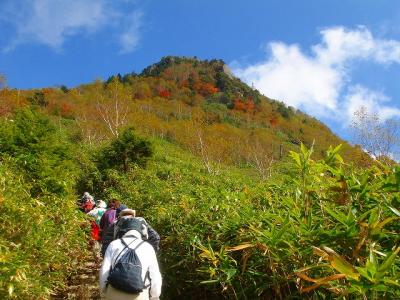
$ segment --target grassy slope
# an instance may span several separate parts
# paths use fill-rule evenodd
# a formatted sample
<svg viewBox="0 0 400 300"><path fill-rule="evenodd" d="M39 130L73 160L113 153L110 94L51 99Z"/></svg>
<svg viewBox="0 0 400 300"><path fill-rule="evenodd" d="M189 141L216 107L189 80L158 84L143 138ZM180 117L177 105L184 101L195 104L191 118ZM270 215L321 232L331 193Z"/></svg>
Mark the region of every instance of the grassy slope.
<svg viewBox="0 0 400 300"><path fill-rule="evenodd" d="M103 195L95 192L96 196L115 195L146 218L162 236L161 249L159 259L164 279L163 298L168 299L220 299L223 295L228 298L253 299L266 299L283 297L304 298L296 286L295 270L318 263L319 258L312 253L312 246L329 246L352 263L363 268L371 245L389 257L391 251L399 240L394 233L397 229L393 213L387 206L399 207L398 201L388 183L394 183L399 173L382 172L377 169L353 175L344 173L337 168L305 161L309 166L302 186L299 166L288 162L280 165L269 182L261 181L251 169L215 166L213 174L207 173L200 160L177 146L161 139L154 139L155 157L150 160L146 169L135 168L125 175L115 171L108 174L107 187ZM9 166L3 163L0 173L4 176L1 211L5 227L12 228L11 235L2 235L2 270L7 270L2 275L1 294L6 296L11 283L15 293L22 299L29 293L44 296L57 286L62 285L63 278L73 270L79 248L85 249L82 231L78 229L81 219L77 217L73 199L45 197L38 201L25 195L27 185L13 168L11 162ZM366 280L357 282L351 279L334 283L337 287L354 293L355 288L368 290L373 285ZM366 237L365 244L360 245L359 256L363 258L357 261L351 253L365 232L362 226L368 226L374 234ZM329 266L324 269L318 268L306 274L318 278L338 273L335 269ZM305 195L312 195L312 219L305 220L303 213ZM394 259L383 278L394 280L398 273L399 259ZM318 296L331 294L320 287L313 295ZM359 225L361 215L370 209L374 209L367 213L363 225ZM372 231L372 227L388 218L393 218ZM335 201L342 199L346 195L345 203L335 206ZM384 257L373 258L381 265ZM399 295L392 288L390 296ZM330 207L334 213L329 213L324 207ZM63 218L57 217L62 212Z"/></svg>
<svg viewBox="0 0 400 300"><path fill-rule="evenodd" d="M87 243L87 235L80 225L85 224L82 215L76 211L75 199L70 196L62 197L51 195L34 198L29 195L30 184L26 182L12 160L3 158L0 165L0 176L1 180L0 203L1 226L0 245L0 298L5 299L9 298L28 299L38 298L47 299L54 290L63 286L68 275L75 272L76 268L85 259Z"/></svg>
<svg viewBox="0 0 400 300"><path fill-rule="evenodd" d="M383 184L393 180L393 175L380 173L378 178L376 172L350 175L328 165L310 163L304 188L300 180L300 171L295 163L282 164L278 173L268 182L261 181L249 171L235 168L221 168L210 174L206 173L199 160L164 140L155 140L155 156L146 170L137 169L123 177L115 178L120 183L113 188L129 206L137 209L162 235L162 249L159 256L165 283L163 292L166 299L217 299L224 295L229 298L252 299L256 298L303 297L295 284L295 270L318 263L318 256L313 255L313 247L329 246L343 256L339 258L365 268L364 261L355 261L352 251L365 233L356 220L364 214L371 215L368 226L375 226L374 219L381 221L394 216L386 205L398 205L393 193L382 188ZM359 255L367 257L371 241L376 247L382 242L381 250L386 253L395 246L397 238L393 235L396 225L383 235L369 237L360 247ZM345 290L360 295L360 290L371 288L371 283L353 281ZM319 278L337 273L333 266L324 269L318 268L307 275ZM308 221L303 218L305 197L301 195L312 195L312 215ZM343 200L343 179L349 186L347 202L338 205L334 202ZM340 214L346 215L350 209L353 213L345 224L339 222ZM321 288L314 295L326 295L331 293ZM365 194L365 183L374 187ZM396 275L394 266L387 276ZM334 211L331 215L325 208L329 208ZM244 245L243 251L235 246ZM320 174L330 174L327 178ZM345 286L338 284L339 289Z"/></svg>
<svg viewBox="0 0 400 300"><path fill-rule="evenodd" d="M153 140L155 147L155 158L150 161L146 170L137 169L127 176L117 190L125 203L134 208L152 224L162 236L162 249L160 255L160 263L163 271L165 283L164 294L168 297L176 297L182 292L185 298L192 294L204 298L197 284L200 278L207 279L207 276L201 276L195 269L200 266L193 255L193 243L196 238L216 240L219 236L213 236L211 228L221 226L230 226L228 222L237 222L237 227L242 220L239 215L243 213L239 208L251 211L252 207L248 205L252 198L257 196L250 191L258 185L262 184L252 171L233 168L221 168L213 174L208 174L198 159L174 145L162 140ZM232 220L235 216L240 218ZM221 228L221 233L225 230Z"/></svg>

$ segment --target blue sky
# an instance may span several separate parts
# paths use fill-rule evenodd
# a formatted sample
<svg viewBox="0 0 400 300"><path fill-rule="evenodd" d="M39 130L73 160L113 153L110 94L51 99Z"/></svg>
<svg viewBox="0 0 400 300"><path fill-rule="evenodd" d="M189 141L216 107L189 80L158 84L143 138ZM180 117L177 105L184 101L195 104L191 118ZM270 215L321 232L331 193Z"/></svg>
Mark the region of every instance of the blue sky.
<svg viewBox="0 0 400 300"><path fill-rule="evenodd" d="M219 58L225 61L239 78L254 86L267 96L277 99L302 110L328 124L334 132L345 138L349 138L347 128L354 111L362 105L382 118L400 117L400 0L349 0L345 1L327 0L255 0L249 1L229 0L141 0L0 0L0 73L6 75L9 87L22 88L34 88L59 85L74 86L118 73L139 72L145 67L168 55L196 56L201 59Z"/></svg>

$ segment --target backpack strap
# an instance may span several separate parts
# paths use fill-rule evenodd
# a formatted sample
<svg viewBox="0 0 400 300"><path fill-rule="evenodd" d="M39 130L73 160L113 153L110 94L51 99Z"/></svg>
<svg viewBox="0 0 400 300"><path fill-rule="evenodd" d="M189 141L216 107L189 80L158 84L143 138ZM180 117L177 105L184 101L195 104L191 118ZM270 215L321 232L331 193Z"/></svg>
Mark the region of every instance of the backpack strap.
<svg viewBox="0 0 400 300"><path fill-rule="evenodd" d="M131 243L127 244L126 243L123 239L122 237L121 240L122 243L125 247L121 250L116 259L115 262L116 264L118 261L118 259L123 251L127 248L128 248L128 246L134 242L136 238L135 236L135 238ZM111 265L110 270L111 272L112 267ZM141 244L140 242L139 246ZM135 250L137 248L136 246Z"/></svg>
<svg viewBox="0 0 400 300"><path fill-rule="evenodd" d="M144 286L146 289L151 286L151 280L149 272L149 269L148 271L147 269L146 274L144 277L144 281L143 279ZM136 250L141 245L147 241L142 241L132 250ZM147 278L149 281L149 282L147 285L146 282Z"/></svg>
<svg viewBox="0 0 400 300"><path fill-rule="evenodd" d="M151 279L149 273L149 272L147 269L145 276L144 281L143 279L144 287L147 288L151 286ZM147 242L143 240L132 250L135 250L144 243ZM145 284L147 279L149 280L149 283L147 285Z"/></svg>

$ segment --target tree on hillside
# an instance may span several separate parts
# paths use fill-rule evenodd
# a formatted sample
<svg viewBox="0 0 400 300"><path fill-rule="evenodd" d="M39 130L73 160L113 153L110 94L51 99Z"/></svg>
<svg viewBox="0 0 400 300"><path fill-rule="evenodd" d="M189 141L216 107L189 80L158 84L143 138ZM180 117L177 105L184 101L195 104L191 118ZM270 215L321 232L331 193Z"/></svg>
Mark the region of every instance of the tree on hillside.
<svg viewBox="0 0 400 300"><path fill-rule="evenodd" d="M126 125L128 112L129 112L129 95L127 90L121 82L115 77L105 86L105 92L98 93L97 106L97 110L101 118L104 122L106 126L109 131L114 137L118 137L120 130Z"/></svg>
<svg viewBox="0 0 400 300"><path fill-rule="evenodd" d="M201 129L201 127L197 127L196 133L197 137L197 142L198 150L200 154L203 164L205 167L208 173L212 173L213 169L213 163L209 153L210 151L208 146L206 142L205 141L204 130Z"/></svg>
<svg viewBox="0 0 400 300"><path fill-rule="evenodd" d="M98 125L98 120L94 117L96 112L92 106L88 105L82 105L80 109L84 111L84 113L79 113L75 118L76 123L80 130L82 136L86 143L90 146L100 143L106 139L106 136L102 132Z"/></svg>
<svg viewBox="0 0 400 300"><path fill-rule="evenodd" d="M72 89L68 92L68 96L70 100L77 107L75 117L75 121L80 130L82 139L86 143L90 146L100 143L106 139L106 136L103 129L102 123L104 123L99 116L95 100L99 98L101 93L103 83L99 80L97 80L83 89L76 88Z"/></svg>
<svg viewBox="0 0 400 300"><path fill-rule="evenodd" d="M272 167L275 161L274 158L274 149L273 145L262 144L259 139L255 138L256 139L249 139L246 145L245 155L247 163L253 166L260 176L264 180L270 177L272 171Z"/></svg>
<svg viewBox="0 0 400 300"><path fill-rule="evenodd" d="M398 151L396 149L399 145L399 122L394 119L390 119L383 121L379 118L378 114L373 112L369 112L365 106L361 106L354 114L351 126L353 130L354 138L354 142L359 145L370 155L377 159L385 161Z"/></svg>
<svg viewBox="0 0 400 300"><path fill-rule="evenodd" d="M7 80L5 76L1 74L0 75L0 116L7 116L7 117L11 115L13 111L20 107L25 105L26 100L25 97L20 97L20 90L12 89L7 88Z"/></svg>
<svg viewBox="0 0 400 300"><path fill-rule="evenodd" d="M136 164L140 166L144 166L149 158L154 154L150 142L135 135L133 128L128 128L121 133L118 138L114 139L109 146L103 149L99 161L101 169L108 169L110 168L119 169L125 172L129 172L131 164Z"/></svg>

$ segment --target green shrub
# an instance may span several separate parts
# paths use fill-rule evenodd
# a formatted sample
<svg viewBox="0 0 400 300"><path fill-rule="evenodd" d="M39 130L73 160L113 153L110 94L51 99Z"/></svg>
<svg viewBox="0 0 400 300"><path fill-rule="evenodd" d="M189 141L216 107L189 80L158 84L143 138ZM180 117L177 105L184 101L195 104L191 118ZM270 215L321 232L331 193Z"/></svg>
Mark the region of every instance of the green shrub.
<svg viewBox="0 0 400 300"><path fill-rule="evenodd" d="M40 195L51 194L65 195L75 179L73 174L76 172L73 157L74 150L71 143L69 143L65 133L52 124L51 120L46 116L34 110L29 109L25 109L17 112L12 119L0 119L0 155L9 155L16 158L16 163L24 172L25 180L31 183L30 193L35 197Z"/></svg>
<svg viewBox="0 0 400 300"><path fill-rule="evenodd" d="M104 148L101 152L98 161L99 168L103 170L112 168L127 173L129 170L131 165L134 164L141 166L145 165L148 158L152 156L152 151L150 143L146 140L135 135L133 128L128 128L121 133L118 138L112 141L110 145Z"/></svg>
<svg viewBox="0 0 400 300"><path fill-rule="evenodd" d="M79 226L82 221L75 209L72 193L75 180L79 174L78 190L87 190L104 199L116 197L145 217L162 236L159 259L164 278L163 296L167 299L219 299L223 297L237 299L299 299L303 298L318 299L348 298L393 299L400 297L399 268L399 210L400 168L381 166L359 170L345 164L339 153L341 147L329 148L324 159L313 161L313 151L301 145L299 152L290 152L292 161L277 165L269 181L262 181L246 169L229 168L220 166L209 174L199 160L166 141L139 139L130 128L108 145L99 149L73 148L63 133L37 112L24 111L17 114L13 122L4 119L1 124L0 212L4 219L0 243L1 253L0 296L26 298L29 293L39 298L47 297L55 287L62 286L65 278L83 254L85 235ZM28 124L28 130L21 125ZM63 186L61 190L52 187Z"/></svg>
<svg viewBox="0 0 400 300"><path fill-rule="evenodd" d="M72 273L87 254L86 249L87 234L82 226L84 219L76 208L73 192L74 184L78 174L78 169L74 154L74 149L68 141L67 135L53 124L50 119L34 110L26 109L17 112L12 119L0 119L0 213L2 220L0 227L0 298L37 299L49 298L54 291L64 285L67 277Z"/></svg>

